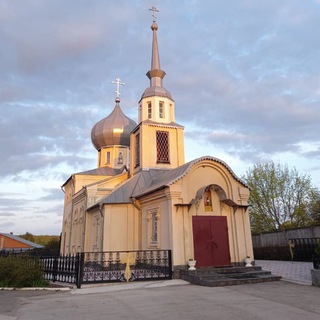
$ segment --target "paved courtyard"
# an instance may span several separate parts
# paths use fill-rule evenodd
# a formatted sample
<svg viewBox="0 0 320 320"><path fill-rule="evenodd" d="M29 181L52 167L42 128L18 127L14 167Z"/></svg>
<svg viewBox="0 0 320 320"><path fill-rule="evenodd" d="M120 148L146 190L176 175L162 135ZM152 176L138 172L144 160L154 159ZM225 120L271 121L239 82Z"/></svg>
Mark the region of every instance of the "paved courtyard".
<svg viewBox="0 0 320 320"><path fill-rule="evenodd" d="M262 267L262 269L270 271L274 274L283 277L283 280L291 281L303 284L311 285L312 283L311 278L311 274L310 270L314 267L313 266L312 262L306 262L286 261L282 261L260 260L256 260L256 265Z"/></svg>
<svg viewBox="0 0 320 320"><path fill-rule="evenodd" d="M263 268L283 277L285 281L223 287L204 287L192 285L182 280L178 280L150 282L139 282L126 284L100 285L89 285L66 292L38 291L0 291L0 320L43 320L64 319L85 320L89 319L98 320L106 319L115 320L130 319L149 320L166 318L171 320L182 319L199 319L203 320L221 319L225 320L264 319L316 320L320 319L320 288L311 286L310 271L312 264L300 262L257 261Z"/></svg>

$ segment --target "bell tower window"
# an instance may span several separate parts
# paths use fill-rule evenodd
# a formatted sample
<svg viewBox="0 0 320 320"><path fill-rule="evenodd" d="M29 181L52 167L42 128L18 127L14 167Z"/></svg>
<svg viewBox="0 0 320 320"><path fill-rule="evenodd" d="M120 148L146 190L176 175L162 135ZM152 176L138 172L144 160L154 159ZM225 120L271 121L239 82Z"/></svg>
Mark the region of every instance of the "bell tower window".
<svg viewBox="0 0 320 320"><path fill-rule="evenodd" d="M123 164L123 152L121 151L119 151L118 158L118 164Z"/></svg>
<svg viewBox="0 0 320 320"><path fill-rule="evenodd" d="M135 137L135 167L139 167L140 165L140 133L137 133Z"/></svg>
<svg viewBox="0 0 320 320"><path fill-rule="evenodd" d="M159 118L163 119L165 117L164 102L160 101L159 104Z"/></svg>
<svg viewBox="0 0 320 320"><path fill-rule="evenodd" d="M148 102L148 119L151 119L152 117L152 106L151 102Z"/></svg>
<svg viewBox="0 0 320 320"><path fill-rule="evenodd" d="M110 152L108 151L106 154L106 164L110 164L111 160Z"/></svg>
<svg viewBox="0 0 320 320"><path fill-rule="evenodd" d="M156 137L157 157L157 163L170 163L169 152L169 132L163 131L156 131Z"/></svg>

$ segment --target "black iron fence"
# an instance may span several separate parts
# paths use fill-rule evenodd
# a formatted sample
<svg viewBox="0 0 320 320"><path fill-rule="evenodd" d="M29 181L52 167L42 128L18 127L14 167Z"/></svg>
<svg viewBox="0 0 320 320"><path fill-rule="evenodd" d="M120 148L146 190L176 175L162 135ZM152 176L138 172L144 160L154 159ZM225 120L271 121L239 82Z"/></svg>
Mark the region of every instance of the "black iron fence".
<svg viewBox="0 0 320 320"><path fill-rule="evenodd" d="M172 271L171 250L146 250L144 251L127 251L105 252L91 252L79 253L73 256L41 257L44 265L45 279L55 282L56 281L76 284L79 289L81 284L90 283L122 282L169 279L172 279Z"/></svg>
<svg viewBox="0 0 320 320"><path fill-rule="evenodd" d="M292 238L294 239L289 239L290 246L292 251L293 260L296 261L312 261L316 253L315 249L316 250L317 246L319 246L320 242L320 238Z"/></svg>
<svg viewBox="0 0 320 320"><path fill-rule="evenodd" d="M79 253L73 256L72 255L64 256L51 256L41 257L43 265L44 275L45 279L54 282L59 281L57 282L71 283L76 284L79 289L81 286L81 269L83 265L83 254Z"/></svg>

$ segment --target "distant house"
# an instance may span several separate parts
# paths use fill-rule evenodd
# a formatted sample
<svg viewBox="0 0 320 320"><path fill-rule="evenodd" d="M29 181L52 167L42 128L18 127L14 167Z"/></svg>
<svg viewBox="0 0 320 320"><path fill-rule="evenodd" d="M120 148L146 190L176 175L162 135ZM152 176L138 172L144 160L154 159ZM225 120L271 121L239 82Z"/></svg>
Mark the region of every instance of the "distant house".
<svg viewBox="0 0 320 320"><path fill-rule="evenodd" d="M43 248L43 246L30 241L29 241L17 236L10 233L1 233L0 231L0 251L27 251L27 250Z"/></svg>

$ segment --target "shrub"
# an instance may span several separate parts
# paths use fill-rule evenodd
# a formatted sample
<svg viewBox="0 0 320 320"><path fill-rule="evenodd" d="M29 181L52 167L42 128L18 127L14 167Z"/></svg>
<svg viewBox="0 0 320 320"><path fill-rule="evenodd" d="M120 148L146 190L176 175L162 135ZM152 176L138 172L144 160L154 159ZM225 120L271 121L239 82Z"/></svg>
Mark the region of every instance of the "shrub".
<svg viewBox="0 0 320 320"><path fill-rule="evenodd" d="M6 257L0 257L0 286L7 287L17 287L15 288L25 287L46 286L48 283L44 278L43 268L41 260L37 257L30 257L24 254L17 255L9 255Z"/></svg>

